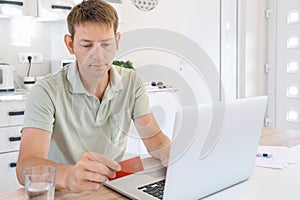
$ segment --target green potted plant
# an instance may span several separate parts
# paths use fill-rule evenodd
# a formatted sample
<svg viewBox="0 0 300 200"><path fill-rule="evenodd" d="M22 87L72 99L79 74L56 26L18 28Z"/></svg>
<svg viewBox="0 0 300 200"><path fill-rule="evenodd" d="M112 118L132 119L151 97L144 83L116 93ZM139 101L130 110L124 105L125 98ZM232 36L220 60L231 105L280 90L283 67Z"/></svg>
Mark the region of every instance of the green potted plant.
<svg viewBox="0 0 300 200"><path fill-rule="evenodd" d="M114 60L113 63L114 65L130 69L134 69L133 64L130 60L125 61L127 62L116 60Z"/></svg>

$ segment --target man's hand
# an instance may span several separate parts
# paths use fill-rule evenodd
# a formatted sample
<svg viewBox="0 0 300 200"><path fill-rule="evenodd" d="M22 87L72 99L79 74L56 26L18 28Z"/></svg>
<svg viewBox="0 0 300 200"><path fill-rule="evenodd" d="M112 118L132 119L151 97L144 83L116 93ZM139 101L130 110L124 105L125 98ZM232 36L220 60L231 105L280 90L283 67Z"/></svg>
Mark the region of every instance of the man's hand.
<svg viewBox="0 0 300 200"><path fill-rule="evenodd" d="M35 128L23 128L17 168L16 169L19 182L24 186L23 170L29 167L40 165L50 165L56 167L56 189L67 189L75 192L79 192L87 190L99 190L108 177L114 177L116 172L121 170L121 166L116 162L100 154L89 152L84 153L79 161L74 165L65 165L59 164L47 159L47 157L49 150L51 138L51 134L43 130Z"/></svg>
<svg viewBox="0 0 300 200"><path fill-rule="evenodd" d="M168 164L169 155L170 147L170 139L164 134L163 133L157 123L153 115L154 114L150 114L139 117L134 120L135 126L146 147L148 152L154 157L161 160L162 163L165 168Z"/></svg>
<svg viewBox="0 0 300 200"><path fill-rule="evenodd" d="M91 191L99 190L104 182L107 181L108 177L113 178L115 177L117 171L121 171L121 166L116 162L102 155L96 153L90 152L85 152L77 163L69 168L64 175L64 180L65 186L63 187L74 192Z"/></svg>
<svg viewBox="0 0 300 200"><path fill-rule="evenodd" d="M169 157L170 149L170 144L167 145L163 147L162 148L159 153L160 153L160 159L163 166L166 167L168 166Z"/></svg>

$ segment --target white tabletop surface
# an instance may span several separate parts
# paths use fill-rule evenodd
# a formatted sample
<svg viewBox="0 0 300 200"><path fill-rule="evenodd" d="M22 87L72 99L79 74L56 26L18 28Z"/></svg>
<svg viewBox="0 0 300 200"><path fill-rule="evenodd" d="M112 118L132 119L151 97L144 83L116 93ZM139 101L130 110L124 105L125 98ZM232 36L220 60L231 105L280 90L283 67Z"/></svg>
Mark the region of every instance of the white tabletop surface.
<svg viewBox="0 0 300 200"><path fill-rule="evenodd" d="M246 181L219 192L204 199L207 200L300 200L300 145L298 145L291 148L291 149L295 154L296 160L296 164L289 164L287 168L282 170L278 169L274 169L259 167L255 167L252 175L250 179Z"/></svg>

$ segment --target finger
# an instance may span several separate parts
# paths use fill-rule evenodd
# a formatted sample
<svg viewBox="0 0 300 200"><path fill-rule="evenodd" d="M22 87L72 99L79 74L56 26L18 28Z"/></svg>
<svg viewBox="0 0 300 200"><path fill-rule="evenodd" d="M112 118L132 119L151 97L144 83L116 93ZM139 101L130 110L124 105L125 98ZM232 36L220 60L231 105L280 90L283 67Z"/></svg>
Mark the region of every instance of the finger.
<svg viewBox="0 0 300 200"><path fill-rule="evenodd" d="M161 154L161 162L165 168L166 167L168 166L169 158L169 149L170 148L166 147L167 149L164 150Z"/></svg>
<svg viewBox="0 0 300 200"><path fill-rule="evenodd" d="M108 179L105 175L101 174L88 171L85 174L84 179L90 181L94 182L103 183L107 181Z"/></svg>
<svg viewBox="0 0 300 200"><path fill-rule="evenodd" d="M92 161L97 161L102 163L109 167L111 169L115 171L120 171L121 169L121 167L118 162L115 161L104 156L100 154L98 154L94 152L85 152L88 154L86 154L88 159Z"/></svg>
<svg viewBox="0 0 300 200"><path fill-rule="evenodd" d="M111 178L114 178L116 174L117 173L110 168L106 166L106 165L96 161L90 161L89 165L85 166L87 167L85 168L93 173L101 174Z"/></svg>
<svg viewBox="0 0 300 200"><path fill-rule="evenodd" d="M161 162L164 167L167 167L168 165L168 163L169 157L165 155L165 156L162 157Z"/></svg>

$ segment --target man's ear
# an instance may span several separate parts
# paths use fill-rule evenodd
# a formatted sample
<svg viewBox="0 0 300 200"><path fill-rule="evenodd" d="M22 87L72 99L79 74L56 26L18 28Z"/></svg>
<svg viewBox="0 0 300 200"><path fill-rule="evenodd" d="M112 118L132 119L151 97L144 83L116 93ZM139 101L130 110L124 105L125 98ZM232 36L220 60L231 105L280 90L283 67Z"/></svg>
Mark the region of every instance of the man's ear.
<svg viewBox="0 0 300 200"><path fill-rule="evenodd" d="M117 32L116 35L116 48L118 51L119 47L119 43L121 36L120 32Z"/></svg>
<svg viewBox="0 0 300 200"><path fill-rule="evenodd" d="M74 54L73 47L73 41L70 35L66 34L64 37L64 41L67 48L69 52L69 53L73 55Z"/></svg>

